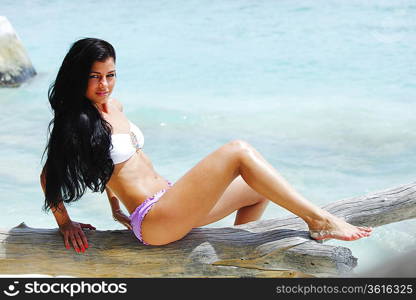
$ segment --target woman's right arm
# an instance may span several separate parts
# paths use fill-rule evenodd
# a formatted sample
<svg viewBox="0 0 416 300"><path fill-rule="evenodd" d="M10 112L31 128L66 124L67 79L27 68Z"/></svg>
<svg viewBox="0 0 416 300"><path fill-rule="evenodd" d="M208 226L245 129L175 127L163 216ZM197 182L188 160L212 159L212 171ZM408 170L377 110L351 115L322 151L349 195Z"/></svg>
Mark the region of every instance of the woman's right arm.
<svg viewBox="0 0 416 300"><path fill-rule="evenodd" d="M81 252L85 252L85 249L88 248L88 243L85 235L82 228L96 229L95 227L89 224L78 223L71 220L65 207L63 202L60 202L57 207L52 207L51 209L53 213L60 230L61 234L63 235L65 247L68 249L71 247L69 241L71 241L74 248L77 253ZM46 188L46 179L45 168L43 168L40 178L41 185L44 193Z"/></svg>

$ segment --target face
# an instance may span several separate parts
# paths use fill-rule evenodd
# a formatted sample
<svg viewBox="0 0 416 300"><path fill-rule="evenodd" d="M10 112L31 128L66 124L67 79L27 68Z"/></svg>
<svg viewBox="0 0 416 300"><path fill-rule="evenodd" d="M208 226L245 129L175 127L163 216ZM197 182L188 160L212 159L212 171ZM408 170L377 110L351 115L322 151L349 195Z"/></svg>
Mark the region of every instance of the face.
<svg viewBox="0 0 416 300"><path fill-rule="evenodd" d="M86 97L96 105L107 103L108 99L111 94L115 84L116 78L116 74L114 60L113 58L109 58L103 62L96 61L92 66L91 70L89 74L88 84L86 93Z"/></svg>

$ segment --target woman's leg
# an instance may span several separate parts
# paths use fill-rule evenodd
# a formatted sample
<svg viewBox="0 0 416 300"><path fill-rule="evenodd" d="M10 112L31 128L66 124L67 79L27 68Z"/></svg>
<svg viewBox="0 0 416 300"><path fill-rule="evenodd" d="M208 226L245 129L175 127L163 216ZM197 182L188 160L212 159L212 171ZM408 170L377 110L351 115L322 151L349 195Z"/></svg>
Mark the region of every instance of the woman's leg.
<svg viewBox="0 0 416 300"><path fill-rule="evenodd" d="M261 200L254 204L249 206L245 206L238 209L234 223L234 225L239 225L254 221L259 220L263 214L269 202L269 200L265 198Z"/></svg>
<svg viewBox="0 0 416 300"><path fill-rule="evenodd" d="M234 225L238 225L243 224L260 219L267 205L270 201L262 195L253 190L244 180L241 176L238 176L226 189L209 213L195 226L197 227L204 226L216 222L237 211L234 223Z"/></svg>
<svg viewBox="0 0 416 300"><path fill-rule="evenodd" d="M320 238L333 238L345 240L353 240L369 235L372 229L353 226L334 216L309 202L291 187L281 175L250 145L242 141L233 141L216 150L201 161L181 178L175 184L155 205L143 222L142 227L143 237L149 244L165 244L180 239L203 220L215 205L226 189L237 176L241 175L244 180L253 190L302 218L308 225L311 230L325 230L325 234Z"/></svg>

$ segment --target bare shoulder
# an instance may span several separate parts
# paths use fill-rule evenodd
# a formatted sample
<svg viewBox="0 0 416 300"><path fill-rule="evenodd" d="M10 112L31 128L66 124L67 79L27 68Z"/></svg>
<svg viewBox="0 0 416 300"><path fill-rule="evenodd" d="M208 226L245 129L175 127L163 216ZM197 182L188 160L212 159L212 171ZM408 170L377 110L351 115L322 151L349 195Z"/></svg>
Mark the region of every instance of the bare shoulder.
<svg viewBox="0 0 416 300"><path fill-rule="evenodd" d="M112 101L120 111L123 111L123 106L121 102L114 98L110 98L112 99Z"/></svg>

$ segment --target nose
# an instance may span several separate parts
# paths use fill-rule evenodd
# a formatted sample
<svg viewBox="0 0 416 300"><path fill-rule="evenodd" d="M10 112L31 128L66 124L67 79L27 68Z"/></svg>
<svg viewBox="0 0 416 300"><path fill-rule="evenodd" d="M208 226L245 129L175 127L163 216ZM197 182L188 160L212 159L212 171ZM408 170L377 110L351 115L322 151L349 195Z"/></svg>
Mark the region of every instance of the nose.
<svg viewBox="0 0 416 300"><path fill-rule="evenodd" d="M105 76L101 78L100 77L99 86L101 88L105 88L109 85L108 84L106 77Z"/></svg>

